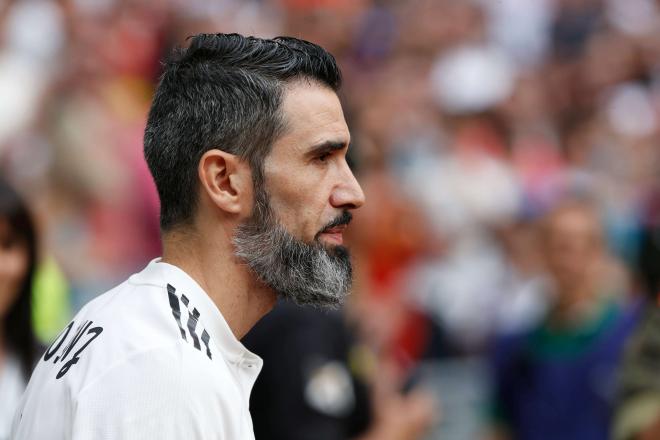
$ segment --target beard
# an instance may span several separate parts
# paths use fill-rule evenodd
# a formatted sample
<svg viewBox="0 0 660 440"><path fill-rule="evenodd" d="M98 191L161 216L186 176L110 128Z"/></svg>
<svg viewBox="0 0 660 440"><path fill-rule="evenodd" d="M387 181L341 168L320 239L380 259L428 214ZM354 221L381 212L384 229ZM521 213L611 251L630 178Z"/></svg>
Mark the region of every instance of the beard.
<svg viewBox="0 0 660 440"><path fill-rule="evenodd" d="M308 243L298 239L288 232L285 227L278 222L269 202L269 198L264 189L260 187L255 194L255 205L252 215L245 222L238 226L234 237L235 255L243 260L263 283L273 289L279 297L291 300L300 305L310 305L333 308L340 306L349 294L352 280L352 267L348 249L340 245L326 247L318 239L323 230L350 222L351 216L347 210L317 234L312 242Z"/></svg>

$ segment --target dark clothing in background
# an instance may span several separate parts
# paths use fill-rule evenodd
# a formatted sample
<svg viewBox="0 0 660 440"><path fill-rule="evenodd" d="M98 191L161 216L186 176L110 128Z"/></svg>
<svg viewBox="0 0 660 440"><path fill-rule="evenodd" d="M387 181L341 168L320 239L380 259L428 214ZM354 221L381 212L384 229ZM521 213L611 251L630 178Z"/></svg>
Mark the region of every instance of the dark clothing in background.
<svg viewBox="0 0 660 440"><path fill-rule="evenodd" d="M250 407L256 440L345 440L364 432L369 424L370 407L366 388L349 369L349 355L352 345L352 339L340 313L323 311L309 307L302 307L280 300L274 310L263 318L246 336L242 342L249 350L263 358L264 366L251 394Z"/></svg>
<svg viewBox="0 0 660 440"><path fill-rule="evenodd" d="M649 294L653 301L657 301L660 294L660 225L646 228L642 231L638 269L645 291Z"/></svg>

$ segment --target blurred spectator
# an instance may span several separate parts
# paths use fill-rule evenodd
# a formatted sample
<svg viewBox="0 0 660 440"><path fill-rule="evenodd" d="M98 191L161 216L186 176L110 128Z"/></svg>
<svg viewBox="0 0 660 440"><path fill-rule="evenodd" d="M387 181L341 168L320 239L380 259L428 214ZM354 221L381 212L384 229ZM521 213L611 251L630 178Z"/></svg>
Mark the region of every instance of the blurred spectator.
<svg viewBox="0 0 660 440"><path fill-rule="evenodd" d="M549 277L552 301L548 314L539 324L526 331L503 335L494 345L495 413L498 433L495 438L588 440L607 439L613 406L615 378L624 344L636 322L638 307L627 303L624 292L610 290L617 285L611 282L600 222L593 208L583 202L568 200L548 214L541 227L540 238Z"/></svg>
<svg viewBox="0 0 660 440"><path fill-rule="evenodd" d="M373 169L361 175L360 180L365 195L371 202L357 212L348 237L355 263L354 291L347 312L348 318L358 334L359 341L367 345L384 362L389 362L399 367L400 373L405 376L411 367L431 350L439 352L445 347L433 347L434 328L427 315L410 301L406 294L405 279L418 262L420 255L441 254L443 245L441 239L436 239L429 229L429 225L416 205L405 198L390 175L382 169Z"/></svg>
<svg viewBox="0 0 660 440"><path fill-rule="evenodd" d="M649 194L643 221L644 226L642 234L639 265L638 267L642 288L649 297L652 303L660 300L660 184L655 190Z"/></svg>
<svg viewBox="0 0 660 440"><path fill-rule="evenodd" d="M358 439L363 440L408 440L421 439L431 425L435 415L435 408L430 398L415 390L404 396L390 384L381 383L388 377L370 378L381 382L370 388L367 373L369 362L360 355L360 348L338 312L327 312L280 301L272 312L261 320L242 341L247 348L264 359L264 367L252 391L250 406L256 438L263 440L301 440L305 439L334 440Z"/></svg>
<svg viewBox="0 0 660 440"><path fill-rule="evenodd" d="M31 326L32 283L37 261L37 237L29 213L17 194L5 181L0 179L0 368L0 439L8 439L15 408L17 407L37 358L38 348L36 339Z"/></svg>
<svg viewBox="0 0 660 440"><path fill-rule="evenodd" d="M617 404L615 421L611 438L618 440L652 440L660 437L660 382L658 372L660 368L660 310L658 306L660 298L660 206L657 192L653 195L645 221L646 225L641 256L640 272L641 286L648 295L647 307L640 325L629 344L620 376L619 398Z"/></svg>
<svg viewBox="0 0 660 440"><path fill-rule="evenodd" d="M616 415L613 426L612 436L613 440L652 440L660 437L660 382L658 372L660 368L660 309L655 305L651 305L646 312L641 324L638 330L632 339L622 368L620 382L620 392Z"/></svg>
<svg viewBox="0 0 660 440"><path fill-rule="evenodd" d="M242 340L244 346L264 360L264 366L253 388L250 400L250 408L256 437L263 440L316 438L321 439L342 439L351 438L365 431L371 420L371 409L365 383L352 372L349 358L352 342L339 313L325 313L316 309L298 306L288 302L280 301L272 312L263 318Z"/></svg>

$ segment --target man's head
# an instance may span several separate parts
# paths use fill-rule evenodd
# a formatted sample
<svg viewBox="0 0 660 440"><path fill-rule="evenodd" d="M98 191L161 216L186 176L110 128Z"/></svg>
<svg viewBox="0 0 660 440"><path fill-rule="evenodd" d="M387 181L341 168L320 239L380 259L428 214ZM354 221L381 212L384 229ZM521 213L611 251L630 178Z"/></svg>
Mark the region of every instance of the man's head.
<svg viewBox="0 0 660 440"><path fill-rule="evenodd" d="M561 291L569 292L590 287L594 281L595 270L602 261L604 254L603 232L601 224L595 209L585 202L569 200L561 204L549 213L542 224L541 235L544 256L549 272Z"/></svg>
<svg viewBox="0 0 660 440"><path fill-rule="evenodd" d="M181 50L167 64L154 98L145 134L145 155L161 198L161 228L165 234L173 230L186 230L200 224L230 224L235 254L249 265L260 279L278 293L302 303L333 304L340 302L350 286L350 261L341 241L341 230L350 219L349 210L360 207L364 195L344 160L350 137L336 92L341 82L340 72L333 57L323 49L311 43L291 38L264 39L219 34L194 36L188 49Z"/></svg>

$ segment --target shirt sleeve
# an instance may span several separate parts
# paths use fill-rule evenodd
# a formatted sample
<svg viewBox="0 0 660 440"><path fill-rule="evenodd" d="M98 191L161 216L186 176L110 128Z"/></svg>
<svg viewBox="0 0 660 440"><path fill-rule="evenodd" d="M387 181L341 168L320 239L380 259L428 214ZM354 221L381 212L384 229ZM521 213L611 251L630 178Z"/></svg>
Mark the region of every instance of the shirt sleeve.
<svg viewBox="0 0 660 440"><path fill-rule="evenodd" d="M113 366L83 389L79 394L74 406L71 440L118 440L156 439L161 440L200 439L229 440L226 429L229 420L223 420L223 403L207 393L199 393L199 381L203 380L186 362L185 346L178 344L169 347L159 348L140 352Z"/></svg>

